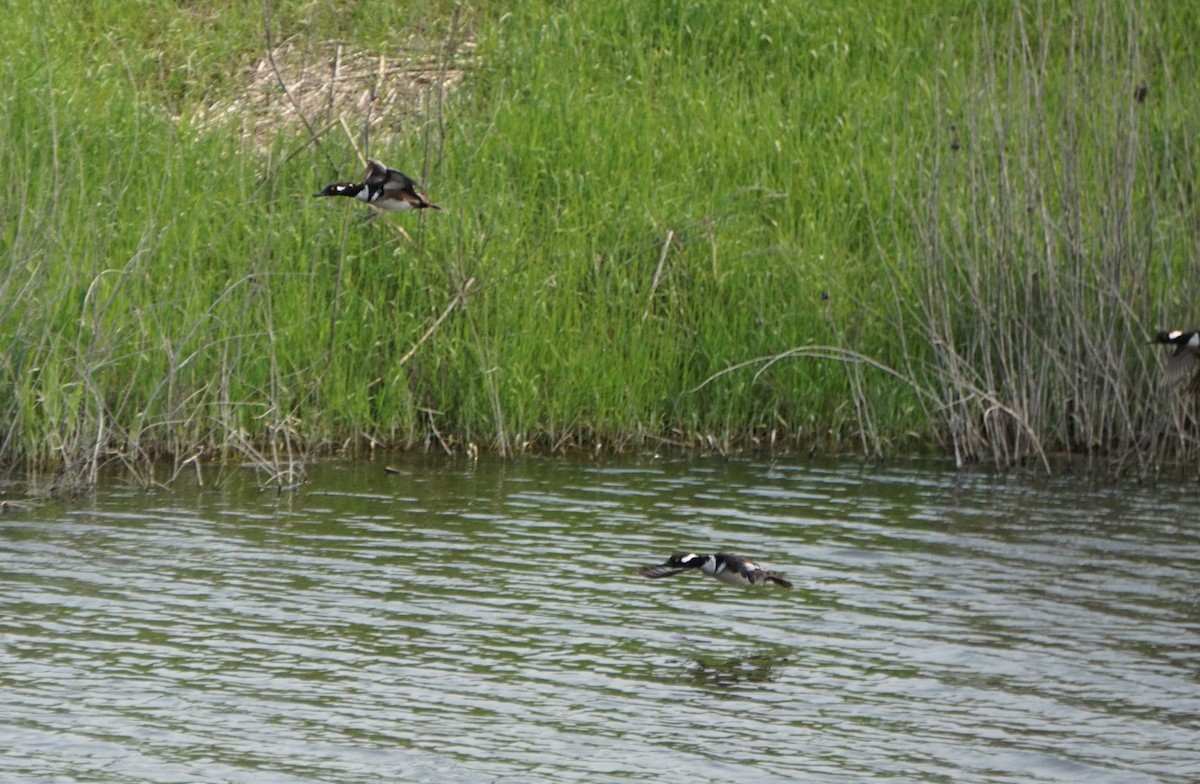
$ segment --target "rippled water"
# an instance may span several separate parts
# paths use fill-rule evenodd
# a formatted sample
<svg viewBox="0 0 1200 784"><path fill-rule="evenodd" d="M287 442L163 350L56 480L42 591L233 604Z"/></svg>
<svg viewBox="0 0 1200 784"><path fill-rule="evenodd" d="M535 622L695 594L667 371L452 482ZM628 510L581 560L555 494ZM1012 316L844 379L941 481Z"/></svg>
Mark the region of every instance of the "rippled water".
<svg viewBox="0 0 1200 784"><path fill-rule="evenodd" d="M235 478L219 490L149 493L113 487L84 502L45 506L0 519L0 780L40 782L693 782L732 778L757 782L1192 782L1200 780L1200 530L1195 487L1096 487L952 473L928 466L869 469L857 465L648 460L606 465L558 461L406 463L393 475L377 464L332 464L311 468L312 482L292 498L256 493L252 477ZM632 569L691 548L733 550L768 562L795 582L795 590L735 588L693 574L650 582Z"/></svg>

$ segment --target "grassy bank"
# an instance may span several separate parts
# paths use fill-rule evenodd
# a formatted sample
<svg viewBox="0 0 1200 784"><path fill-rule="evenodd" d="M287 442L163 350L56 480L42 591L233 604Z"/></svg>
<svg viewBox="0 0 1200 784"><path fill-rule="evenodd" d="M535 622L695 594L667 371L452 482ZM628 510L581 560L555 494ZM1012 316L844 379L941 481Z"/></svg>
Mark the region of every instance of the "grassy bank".
<svg viewBox="0 0 1200 784"><path fill-rule="evenodd" d="M962 462L1046 460L1052 452L1116 456L1143 471L1165 458L1196 458L1191 402L1154 387L1159 357L1143 343L1160 326L1191 327L1196 251L1197 15L1185 9L1083 1L1068 9L944 2L919 12L882 3L690 2L524 3L517 10L438 3L360 3L353 14L312 2L238 8L107 1L84 14L64 4L22 4L13 15L14 44L1 54L0 181L5 205L0 340L5 342L0 460L55 460L81 480L115 461L150 480L154 458L171 457L174 475L220 453L248 456L288 483L311 449L475 445L504 452L674 443L726 450L760 447L869 453L942 449ZM321 184L358 175L360 150L418 176L446 212L362 221L358 204L310 198Z"/></svg>

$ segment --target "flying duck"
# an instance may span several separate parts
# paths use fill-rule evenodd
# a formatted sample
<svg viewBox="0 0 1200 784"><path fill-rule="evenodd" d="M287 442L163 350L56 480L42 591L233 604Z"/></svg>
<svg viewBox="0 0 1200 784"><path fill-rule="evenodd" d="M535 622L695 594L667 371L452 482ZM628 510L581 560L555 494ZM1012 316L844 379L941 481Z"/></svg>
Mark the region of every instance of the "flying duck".
<svg viewBox="0 0 1200 784"><path fill-rule="evenodd" d="M415 181L398 170L390 168L376 160L369 159L361 183L332 183L313 196L318 197L342 196L356 198L379 209L391 211L403 211L429 208L441 210L439 206L432 203L420 192Z"/></svg>
<svg viewBox="0 0 1200 784"><path fill-rule="evenodd" d="M649 578L661 578L675 575L691 569L699 569L703 574L731 585L758 586L772 582L788 590L794 586L780 574L767 570L756 563L738 556L724 553L708 554L687 553L671 555L665 563L653 566L639 567L638 573Z"/></svg>

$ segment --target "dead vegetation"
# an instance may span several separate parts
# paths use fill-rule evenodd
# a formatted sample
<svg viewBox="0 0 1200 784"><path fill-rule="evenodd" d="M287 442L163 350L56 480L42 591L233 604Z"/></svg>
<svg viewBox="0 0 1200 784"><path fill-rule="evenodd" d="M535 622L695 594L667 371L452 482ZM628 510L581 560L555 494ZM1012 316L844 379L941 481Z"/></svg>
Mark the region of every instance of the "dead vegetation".
<svg viewBox="0 0 1200 784"><path fill-rule="evenodd" d="M244 72L245 85L231 96L201 107L196 120L202 129L237 127L246 143L261 151L288 129L304 130L316 137L335 124L344 124L382 145L402 134L419 120L436 114L440 101L462 84L466 70L474 61L475 42L471 39L440 41L434 46L413 37L390 52L362 52L337 42L300 47L290 42L267 50L261 58Z"/></svg>

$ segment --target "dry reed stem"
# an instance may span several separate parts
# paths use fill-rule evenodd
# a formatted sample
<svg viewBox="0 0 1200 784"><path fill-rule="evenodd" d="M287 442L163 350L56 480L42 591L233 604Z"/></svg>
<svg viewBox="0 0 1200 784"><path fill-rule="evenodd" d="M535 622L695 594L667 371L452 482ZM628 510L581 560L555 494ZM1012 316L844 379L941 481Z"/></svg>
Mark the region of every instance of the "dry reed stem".
<svg viewBox="0 0 1200 784"><path fill-rule="evenodd" d="M457 40L451 52L443 44L433 47L411 38L393 54L345 51L343 45L333 42L300 50L292 42L271 48L244 73L244 86L234 95L200 108L195 121L204 130L237 124L244 139L260 150L266 150L283 129L304 127L312 138L319 136L316 127L326 127L345 117L362 118L361 134L383 147L391 137L402 135L414 116L433 115L439 95L455 90L462 82L467 68L474 64L474 40Z"/></svg>
<svg viewBox="0 0 1200 784"><path fill-rule="evenodd" d="M412 347L398 360L397 367L403 367L413 357L423 344L431 338L442 324L457 307L464 306L472 293L472 287L476 278L471 277L465 282L456 293L442 313L427 329Z"/></svg>

